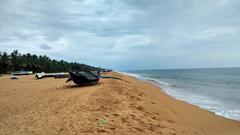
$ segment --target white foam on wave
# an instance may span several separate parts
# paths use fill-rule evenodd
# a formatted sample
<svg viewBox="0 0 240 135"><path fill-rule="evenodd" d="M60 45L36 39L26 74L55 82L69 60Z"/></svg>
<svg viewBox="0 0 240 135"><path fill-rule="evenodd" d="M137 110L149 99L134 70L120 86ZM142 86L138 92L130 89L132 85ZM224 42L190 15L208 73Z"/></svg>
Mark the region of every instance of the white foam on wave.
<svg viewBox="0 0 240 135"><path fill-rule="evenodd" d="M120 73L128 75L136 78L142 80L153 82L163 85L170 86L175 86L171 84L166 82L160 81L160 80L148 77L143 76L145 75L137 74L122 72L118 72Z"/></svg>
<svg viewBox="0 0 240 135"><path fill-rule="evenodd" d="M219 100L215 99L212 99L212 97L203 96L194 94L195 93L185 93L181 91L177 88L173 88L162 86L164 87L159 86L164 90L164 92L173 97L179 100L184 101L197 106L203 109L207 110L211 112L213 112L217 115L225 117L231 119L235 120L239 120L240 122L240 110L238 109L229 108L229 107Z"/></svg>
<svg viewBox="0 0 240 135"><path fill-rule="evenodd" d="M171 84L166 82L155 79L147 77L141 77L145 80L146 80L158 83L159 84L166 86L175 86Z"/></svg>
<svg viewBox="0 0 240 135"><path fill-rule="evenodd" d="M217 115L225 117L230 119L239 120L240 122L240 109L232 108L227 107L224 103L219 100L215 99L214 99L211 97L204 96L200 95L197 95L193 93L187 93L183 91L174 85L170 83L165 82L158 79L150 78L151 77L146 77L143 75L137 74L127 73L119 72L121 73L132 76L138 79L146 81L152 83L161 88L162 91L171 96L179 100L184 101L197 106L203 109L213 112Z"/></svg>
<svg viewBox="0 0 240 135"><path fill-rule="evenodd" d="M119 73L127 75L134 77L138 79L141 79L141 76L137 74L134 74L125 72L121 72L117 71Z"/></svg>
<svg viewBox="0 0 240 135"><path fill-rule="evenodd" d="M217 115L225 117L231 119L240 121L240 110L238 109L233 109L225 107L224 106L224 105L220 103L221 104L204 104L206 105L197 104L200 108L213 112Z"/></svg>

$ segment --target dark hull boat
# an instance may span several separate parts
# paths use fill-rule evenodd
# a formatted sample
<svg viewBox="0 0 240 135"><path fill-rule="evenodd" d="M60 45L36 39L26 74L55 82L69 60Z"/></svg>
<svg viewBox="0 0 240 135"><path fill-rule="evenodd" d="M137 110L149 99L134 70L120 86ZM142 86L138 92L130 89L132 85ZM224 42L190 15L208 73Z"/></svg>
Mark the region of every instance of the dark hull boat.
<svg viewBox="0 0 240 135"><path fill-rule="evenodd" d="M98 74L99 73L91 72L69 72L70 77L66 82L72 81L76 84L81 86L82 85L89 85L98 83L98 82L100 78Z"/></svg>

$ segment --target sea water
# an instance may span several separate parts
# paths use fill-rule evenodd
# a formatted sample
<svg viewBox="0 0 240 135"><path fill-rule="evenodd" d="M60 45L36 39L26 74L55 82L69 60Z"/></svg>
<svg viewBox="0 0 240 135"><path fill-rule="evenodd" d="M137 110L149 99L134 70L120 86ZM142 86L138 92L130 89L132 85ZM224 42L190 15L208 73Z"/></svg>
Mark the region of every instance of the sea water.
<svg viewBox="0 0 240 135"><path fill-rule="evenodd" d="M140 70L124 71L128 74L137 77L137 78L149 81L159 86L166 93L171 96L176 98L198 106L201 108L211 111L218 115L228 118L236 120L240 120L240 68L212 68L210 69L180 69L158 70Z"/></svg>

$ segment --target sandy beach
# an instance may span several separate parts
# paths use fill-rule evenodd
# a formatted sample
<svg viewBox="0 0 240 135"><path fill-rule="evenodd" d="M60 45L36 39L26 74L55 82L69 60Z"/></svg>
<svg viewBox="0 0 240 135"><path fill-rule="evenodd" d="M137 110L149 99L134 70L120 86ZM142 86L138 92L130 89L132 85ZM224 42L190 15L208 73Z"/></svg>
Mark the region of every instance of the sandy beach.
<svg viewBox="0 0 240 135"><path fill-rule="evenodd" d="M5 135L80 135L106 134L121 135L194 135L236 135L240 134L240 122L224 118L190 104L177 100L161 92L159 88L151 84L141 81L129 76L113 72L107 74L119 77L123 80L103 79L97 84L93 86L76 87L73 83L65 83L66 78L62 79L47 78L40 80L35 80L34 76L19 76L19 80L9 80L10 76L6 75L0 78L0 134Z"/></svg>

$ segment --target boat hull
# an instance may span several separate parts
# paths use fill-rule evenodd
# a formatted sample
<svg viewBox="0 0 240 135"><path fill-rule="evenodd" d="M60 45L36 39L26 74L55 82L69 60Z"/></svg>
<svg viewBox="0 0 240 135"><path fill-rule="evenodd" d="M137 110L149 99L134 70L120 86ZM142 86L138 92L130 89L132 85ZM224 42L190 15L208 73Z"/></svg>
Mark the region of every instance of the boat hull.
<svg viewBox="0 0 240 135"><path fill-rule="evenodd" d="M88 77L77 73L69 72L70 78L74 83L80 86L86 85L90 85L98 83L99 79L99 78L94 76L90 78L88 78Z"/></svg>

